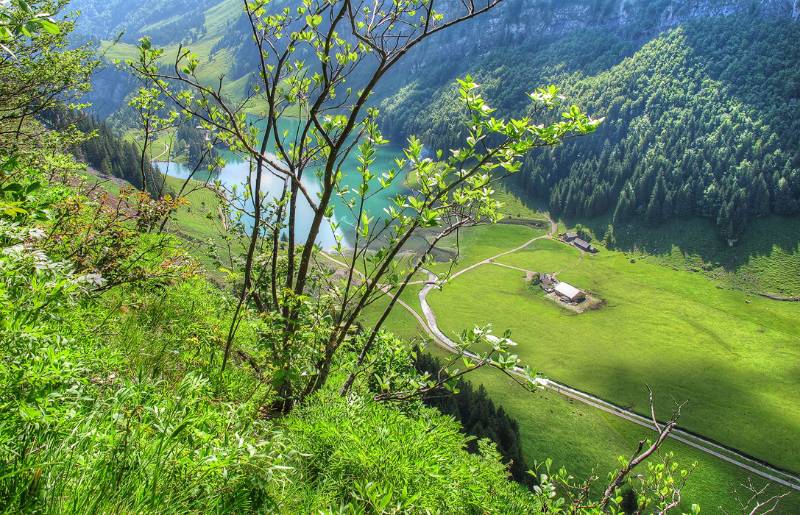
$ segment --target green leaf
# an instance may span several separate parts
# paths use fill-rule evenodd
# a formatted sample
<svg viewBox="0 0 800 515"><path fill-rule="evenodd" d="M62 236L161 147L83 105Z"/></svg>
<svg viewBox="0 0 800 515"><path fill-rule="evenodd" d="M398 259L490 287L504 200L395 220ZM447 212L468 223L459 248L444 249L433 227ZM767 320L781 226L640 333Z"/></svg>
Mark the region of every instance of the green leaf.
<svg viewBox="0 0 800 515"><path fill-rule="evenodd" d="M321 15L309 15L307 16L306 17L306 22L309 26L313 28L316 27L322 23L323 19Z"/></svg>
<svg viewBox="0 0 800 515"><path fill-rule="evenodd" d="M56 23L51 20L45 18L38 20L38 24L42 30L52 35L60 34L60 27Z"/></svg>

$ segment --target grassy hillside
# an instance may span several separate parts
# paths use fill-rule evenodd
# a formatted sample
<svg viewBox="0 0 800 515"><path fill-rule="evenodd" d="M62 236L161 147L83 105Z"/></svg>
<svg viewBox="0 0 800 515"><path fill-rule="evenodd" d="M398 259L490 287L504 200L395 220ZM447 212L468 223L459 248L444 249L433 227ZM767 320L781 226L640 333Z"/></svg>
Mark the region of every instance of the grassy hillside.
<svg viewBox="0 0 800 515"><path fill-rule="evenodd" d="M711 221L700 219L676 220L655 228L638 225L619 225L614 228L615 247L634 253L640 252L655 257L659 262L671 267L702 272L732 287L754 293L765 293L785 297L800 297L800 219L793 217L769 217L752 222L751 229L738 244L731 247L718 239Z"/></svg>
<svg viewBox="0 0 800 515"><path fill-rule="evenodd" d="M283 417L268 416L274 397L269 321L247 309L238 320L230 363L220 368L236 299L210 284L198 271L185 243L172 235L140 230L139 220L119 215L115 203L98 202L78 191L78 180L49 181L53 168L70 160L62 154L49 161L0 163L18 181L11 189L22 210L0 212L0 424L0 508L12 513L157 513L162 511L212 513L364 511L386 505L403 512L533 512L539 508L536 496L508 478L507 468L492 445L483 441L476 454L466 452L467 441L457 422L417 403L406 403L404 409L375 401L367 381L359 381L346 399L334 387L321 390ZM202 223L201 209L214 209L214 197L199 189L176 215L181 230L198 238L214 234ZM353 362L337 363L331 385L342 383ZM381 340L403 352L401 345ZM3 189L0 200L10 201Z"/></svg>
<svg viewBox="0 0 800 515"><path fill-rule="evenodd" d="M577 250L553 241L541 241L526 250L500 258L498 262L540 272L559 272L558 278L589 291L605 301L603 308L575 316L526 286L522 272L487 265L461 276L441 292L433 292L428 300L435 311L446 314L439 325L448 331L459 331L474 324L492 323L500 330L511 329L523 360L547 376L645 413L648 399L641 385L649 384L673 398L690 401L682 423L685 427L792 470L800 470L800 457L792 445L787 445L800 426L800 412L794 409L797 386L793 366L800 358L800 305L783 303L720 288L700 274L678 271L606 250L595 256L580 255ZM774 438L767 440L761 434L767 427Z"/></svg>
<svg viewBox="0 0 800 515"><path fill-rule="evenodd" d="M522 225L501 225L491 226L484 225L465 229L442 240L440 246L444 259L454 259L455 263L443 262L432 265L432 270L437 273L445 273L449 270L455 272L476 264L507 249L517 247L535 238L546 234L548 229L531 227Z"/></svg>
<svg viewBox="0 0 800 515"><path fill-rule="evenodd" d="M565 466L575 473L586 475L594 472L602 477L616 466L615 456L626 456L634 450L637 441L648 434L637 426L592 408L570 401L551 392L543 391L527 394L509 379L491 371L479 371L471 378L472 382L483 384L493 398L513 417L519 422L525 456L530 460L542 461L551 456L556 466ZM697 466L685 491L686 504L697 503L701 505L704 513L737 513L739 508L735 493L742 495L749 476L747 472L676 442L669 442L663 452L673 452L680 463L686 466L696 462ZM779 512L792 513L800 509L800 495L794 493L782 503ZM775 493L786 491L782 486L772 486L769 491ZM764 485L766 481L754 479L755 484ZM662 402L668 402L667 398L661 397Z"/></svg>
<svg viewBox="0 0 800 515"><path fill-rule="evenodd" d="M211 278L219 284L223 284L227 278L221 268L231 266L230 260L241 253L242 247L236 237L227 230L223 218L228 216L224 211L223 204L215 193L200 183L191 181L184 193L186 203L176 211L173 222L168 225L168 230L173 231L186 242L186 247L202 264ZM167 185L173 191L178 192L185 181L170 177L166 177Z"/></svg>
<svg viewBox="0 0 800 515"><path fill-rule="evenodd" d="M797 386L792 370L798 348L798 305L767 300L718 287L701 274L677 271L646 259L604 250L599 256L582 256L573 249L554 241L539 241L530 250L500 258L499 262L539 271L560 272L560 277L599 295L609 303L598 311L575 316L528 288L521 272L487 264L459 277L441 291L430 293L429 300L442 328L450 335L483 323L492 323L498 332L509 328L525 361L543 374L640 410L646 409L646 384L653 386L664 411L675 401L689 400L680 424L790 468L795 467L798 459L790 442L800 422L794 409ZM491 372L477 372L472 379L485 385L491 396L519 421L527 460L532 462L549 456L578 473L605 472L615 466L615 456L628 453L642 431L639 427L544 391L531 395ZM742 492L748 473L677 443L669 445L682 463L699 462L687 493L708 512L731 512L739 508L731 492ZM386 327L408 341L427 339L418 321L405 311L393 312ZM402 298L418 310L417 285ZM466 238L464 244L478 243L473 251L487 256L496 249L481 249L480 240ZM787 514L800 505L800 498L795 495L782 507ZM366 322L375 321L380 304L372 307ZM771 438L761 437L766 430Z"/></svg>
<svg viewBox="0 0 800 515"><path fill-rule="evenodd" d="M198 78L205 83L212 83L230 71L236 59L231 50L225 49L212 53L212 50L221 39L222 35L206 36L188 46L193 52L201 56L206 56L198 70ZM133 60L138 59L139 54L137 44L105 40L100 43L98 52L106 58L109 62ZM180 43L174 43L163 47L164 55L160 61L160 65L167 65L174 61Z"/></svg>

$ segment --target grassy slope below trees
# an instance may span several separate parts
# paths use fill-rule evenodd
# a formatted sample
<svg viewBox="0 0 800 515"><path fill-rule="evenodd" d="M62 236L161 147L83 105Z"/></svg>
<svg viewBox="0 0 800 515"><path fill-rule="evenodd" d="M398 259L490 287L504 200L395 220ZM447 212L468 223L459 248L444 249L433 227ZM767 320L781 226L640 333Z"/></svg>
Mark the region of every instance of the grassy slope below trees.
<svg viewBox="0 0 800 515"><path fill-rule="evenodd" d="M635 254L640 253L651 256L658 262L672 268L700 272L729 286L750 293L769 294L781 297L800 297L800 218L773 216L756 220L751 223L751 228L735 246L728 246L716 237L716 229L710 220L695 218L672 220L654 228L638 224L619 224L613 228L614 248ZM608 226L602 224L595 224L596 220L583 223L588 227L596 227L596 235L602 239Z"/></svg>
<svg viewBox="0 0 800 515"><path fill-rule="evenodd" d="M541 462L548 457L552 458L556 466L563 466L581 476L594 472L602 477L617 465L614 456L631 454L640 439L651 435L638 426L579 403L572 402L551 392L541 391L531 394L526 393L510 380L492 371L477 371L471 379L474 383L483 385L495 401L519 422L524 454L530 462ZM696 461L698 466L691 478L685 491L686 504L699 503L705 513L737 513L740 508L733 492L745 493L742 487L748 480L747 472L677 442L669 441L662 452L674 452L678 462L687 467ZM794 493L781 504L780 513L793 513L800 509L800 495ZM666 410L669 399L661 395L659 404ZM783 487L770 487L772 493L786 491ZM754 479L755 484L763 485L766 481Z"/></svg>
<svg viewBox="0 0 800 515"><path fill-rule="evenodd" d="M168 224L167 229L174 232L184 240L187 250L193 254L204 267L209 278L217 284L224 285L228 279L224 270L232 266L231 260L236 260L242 250L242 243L228 231L222 221L224 206L215 193L197 181L191 181L184 192L186 203L176 211L174 221ZM168 191L178 192L185 181L176 178L166 177Z"/></svg>

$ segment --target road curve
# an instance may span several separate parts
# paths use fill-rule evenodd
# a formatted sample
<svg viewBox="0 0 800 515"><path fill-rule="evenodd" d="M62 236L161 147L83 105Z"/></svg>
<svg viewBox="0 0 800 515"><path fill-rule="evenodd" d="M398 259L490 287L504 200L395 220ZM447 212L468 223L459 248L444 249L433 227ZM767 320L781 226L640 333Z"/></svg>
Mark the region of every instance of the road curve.
<svg viewBox="0 0 800 515"><path fill-rule="evenodd" d="M721 445L704 437L677 428L670 434L670 438L773 482L800 492L800 477L763 462L754 459L739 451ZM503 252L461 270L444 281L427 269L428 278L418 297L423 316L407 303L400 299L396 302L412 315L420 326L438 346L449 352L461 352L456 343L444 334L439 327L435 314L427 301L428 294L435 288L440 288L444 284L469 271L492 262L499 258L524 249L539 240L552 237L557 231L557 224L550 218L550 232L546 235L537 237L511 250ZM653 422L648 418L595 396L555 381L541 377L531 379L538 386L656 432ZM523 369L518 367L511 372L524 379L529 379ZM346 264L323 252L322 256L331 261L342 266ZM381 288L387 296L395 298L388 288ZM473 359L478 358L474 353L464 353Z"/></svg>
<svg viewBox="0 0 800 515"><path fill-rule="evenodd" d="M670 438L690 446L700 451L732 464L759 476L796 491L800 491L800 477L754 459L738 451L723 446L701 436L677 428L670 434ZM548 235L535 238L516 248L496 255L464 269L453 275L447 280L441 282L437 275L427 269L428 279L419 294L419 300L424 318L424 324L419 314L404 302L400 302L417 320L438 346L450 352L461 352L456 343L446 336L439 328L435 314L426 300L428 295L434 288L439 288L447 282L482 265L489 264L501 257L522 250L538 240L551 237L557 232L557 225L550 219L551 231ZM555 392L561 395L652 430L657 431L650 419L597 397L549 379L538 377L532 380L538 386ZM522 368L517 367L512 371L516 375L527 380L527 376ZM468 357L477 358L474 354L467 352Z"/></svg>

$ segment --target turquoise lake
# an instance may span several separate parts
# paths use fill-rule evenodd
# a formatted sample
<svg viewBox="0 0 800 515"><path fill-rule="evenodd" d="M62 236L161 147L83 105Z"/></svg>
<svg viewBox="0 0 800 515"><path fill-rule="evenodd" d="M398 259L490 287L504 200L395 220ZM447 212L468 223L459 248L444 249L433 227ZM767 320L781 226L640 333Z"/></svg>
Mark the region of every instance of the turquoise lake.
<svg viewBox="0 0 800 515"><path fill-rule="evenodd" d="M194 177L198 181L218 180L228 188L237 187L240 193L246 183L250 172L250 162L230 152L221 152L227 163L222 169L212 172L205 169L199 170ZM397 178L390 188L369 198L366 204L366 209L369 216L379 219L384 215L384 209L391 204L393 198L407 189L402 178ZM344 199L333 197L333 219L339 226L339 232L345 244L350 244L354 230L354 215L345 204ZM375 161L371 167L373 175L377 176L395 167L394 159L402 156L402 147L398 145L388 145L377 149ZM342 165L344 186L356 187L360 184L361 178L357 170L358 164L358 152L355 148ZM305 198L298 204L297 217L297 237L301 240L308 231L314 213ZM191 173L191 168L184 164L174 162L156 161L155 164L163 174L178 178L187 178ZM269 199L280 195L283 189L284 179L268 172L262 180L262 187ZM337 243L330 223L324 223L316 242L324 248L331 248ZM320 190L319 182L315 174L308 170L302 180L311 195L317 195ZM375 178L370 192L376 191L379 186ZM287 121L287 130L296 124Z"/></svg>

